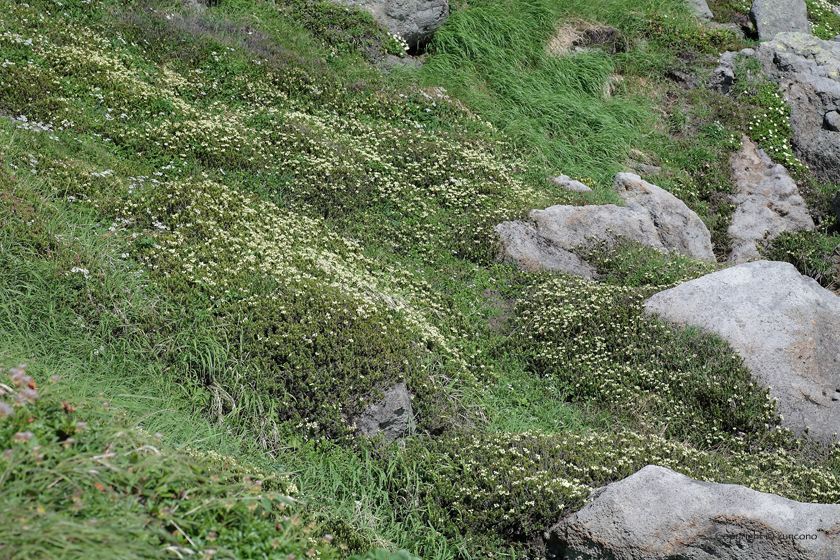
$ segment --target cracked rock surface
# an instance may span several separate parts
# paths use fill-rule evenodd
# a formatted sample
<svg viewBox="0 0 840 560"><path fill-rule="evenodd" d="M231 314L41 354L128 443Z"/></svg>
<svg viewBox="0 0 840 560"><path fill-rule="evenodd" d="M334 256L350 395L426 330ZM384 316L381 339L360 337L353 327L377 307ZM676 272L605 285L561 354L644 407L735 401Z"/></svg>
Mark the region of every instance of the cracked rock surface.
<svg viewBox="0 0 840 560"><path fill-rule="evenodd" d="M815 226L805 202L801 197L796 183L782 165L774 164L767 154L744 136L742 149L730 157L738 192L730 198L736 207L728 233L731 240L732 250L728 259L730 263L737 264L760 258L756 243L767 234L768 240L776 237L783 231L813 230Z"/></svg>

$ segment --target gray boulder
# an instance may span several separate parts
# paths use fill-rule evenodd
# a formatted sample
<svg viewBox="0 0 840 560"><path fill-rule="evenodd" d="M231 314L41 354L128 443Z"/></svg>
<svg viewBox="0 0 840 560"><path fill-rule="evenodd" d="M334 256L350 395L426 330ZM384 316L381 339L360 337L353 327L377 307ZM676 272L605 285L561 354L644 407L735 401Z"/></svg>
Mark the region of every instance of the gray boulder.
<svg viewBox="0 0 840 560"><path fill-rule="evenodd" d="M385 441L389 443L400 437L407 434L412 424L411 396L407 389L407 385L403 382L396 385L385 391L381 400L368 405L362 413L352 419L358 433L368 437L374 437L381 433Z"/></svg>
<svg viewBox="0 0 840 560"><path fill-rule="evenodd" d="M783 231L813 230L815 226L804 201L799 194L797 185L782 165L774 164L768 155L743 135L743 148L730 157L738 192L730 198L736 206L728 232L732 250L728 259L730 263L736 264L760 258L756 243L766 235L768 240L776 237Z"/></svg>
<svg viewBox="0 0 840 560"><path fill-rule="evenodd" d="M593 190L581 182L573 179L566 175L559 175L559 176L548 178L552 183L565 189L570 191L584 193Z"/></svg>
<svg viewBox="0 0 840 560"><path fill-rule="evenodd" d="M578 512L562 520L547 532L548 558L568 560L709 560L716 559L739 560L832 560L837 558L840 545L840 505L796 502L776 495L758 492L739 485L721 484L697 481L663 467L649 465L624 480L610 484L594 492L590 502Z"/></svg>
<svg viewBox="0 0 840 560"><path fill-rule="evenodd" d="M532 210L529 215L534 224L539 235L554 245L570 250L587 244L590 240L611 240L617 236L663 250L666 249L660 240L656 228L647 211L638 204L631 203L624 207L613 205L565 206L559 205L550 207L544 210Z"/></svg>
<svg viewBox="0 0 840 560"><path fill-rule="evenodd" d="M644 303L645 310L677 324L699 326L724 338L742 358L754 377L777 399L777 410L782 416L782 424L799 436L805 433L822 442L833 442L840 431L840 299L810 278L801 275L790 263L755 261L710 274L656 294Z"/></svg>
<svg viewBox="0 0 840 560"><path fill-rule="evenodd" d="M790 123L792 130L794 150L822 182L836 182L840 174L840 134L837 130L836 112L840 111L840 42L821 40L813 36L800 33L779 33L774 40L760 45L756 55L762 63L766 75L780 85L781 92L791 110Z"/></svg>
<svg viewBox="0 0 840 560"><path fill-rule="evenodd" d="M594 268L573 253L561 247L540 235L535 225L520 221L503 222L497 226L496 231L502 240L501 260L515 263L518 269L527 271L548 270L567 273L589 279L597 279L598 275Z"/></svg>
<svg viewBox="0 0 840 560"><path fill-rule="evenodd" d="M749 15L757 30L760 41L772 40L778 33L787 32L793 32L810 34L810 25L807 19L807 7L804 0L754 0Z"/></svg>
<svg viewBox="0 0 840 560"><path fill-rule="evenodd" d="M383 25L390 33L398 35L404 39L411 48L416 48L430 39L436 29L442 26L449 17L449 7L448 0L335 0L341 4L365 10L371 13L376 21Z"/></svg>
<svg viewBox="0 0 840 560"><path fill-rule="evenodd" d="M628 205L621 207L612 204L580 206L555 205L543 210L533 209L529 214L529 222L516 221L499 224L495 229L502 241L501 259L515 262L519 268L527 270L556 270L590 278L596 278L595 270L572 253L575 248L586 245L593 241L611 241L618 237L665 251L675 251L700 260L715 261L709 231L700 219L681 201L666 191L641 179L637 174L619 173L614 180L614 187Z"/></svg>
<svg viewBox="0 0 840 560"><path fill-rule="evenodd" d="M713 15L707 4L705 0L687 0L694 14L700 19L709 21L713 19Z"/></svg>
<svg viewBox="0 0 840 560"><path fill-rule="evenodd" d="M715 258L712 247L710 233L702 220L679 199L663 189L645 181L637 175L629 173L618 173L614 179L614 188L627 203L637 203L649 212L661 244L667 249L705 261L714 262Z"/></svg>

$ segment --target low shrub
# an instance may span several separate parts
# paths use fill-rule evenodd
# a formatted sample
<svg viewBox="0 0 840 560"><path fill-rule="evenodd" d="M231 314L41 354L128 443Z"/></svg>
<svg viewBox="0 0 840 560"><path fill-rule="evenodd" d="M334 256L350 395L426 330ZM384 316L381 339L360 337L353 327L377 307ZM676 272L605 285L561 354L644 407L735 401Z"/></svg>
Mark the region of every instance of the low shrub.
<svg viewBox="0 0 840 560"><path fill-rule="evenodd" d="M560 275L539 280L525 290L517 305L519 328L511 340L533 374L557 379L575 402L589 402L608 407L634 422L661 430L664 435L704 448L737 438L757 439L765 436L769 426L778 424L768 391L755 382L741 360L726 343L713 335L686 331L661 323L643 312L644 299L670 286L664 285L641 288L596 283L575 277Z"/></svg>
<svg viewBox="0 0 840 560"><path fill-rule="evenodd" d="M819 231L808 231L802 230L795 232L784 231L772 240L764 239L761 244L760 250L764 258L775 261L788 262L794 265L801 274L812 278L827 288L837 288L838 274L835 249L840 245L838 236L827 236Z"/></svg>

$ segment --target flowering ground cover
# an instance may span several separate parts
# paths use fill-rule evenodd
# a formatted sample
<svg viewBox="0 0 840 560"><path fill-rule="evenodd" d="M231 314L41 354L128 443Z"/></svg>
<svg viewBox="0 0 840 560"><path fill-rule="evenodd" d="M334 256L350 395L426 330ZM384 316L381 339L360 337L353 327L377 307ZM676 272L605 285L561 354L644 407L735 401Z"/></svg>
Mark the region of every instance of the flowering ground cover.
<svg viewBox="0 0 840 560"><path fill-rule="evenodd" d="M364 14L318 3L226 1L203 11L161 0L3 2L0 17L0 339L0 492L10 508L0 524L5 557L270 558L519 558L540 556L540 530L581 505L593 489L654 462L704 480L738 483L801 500L838 502L840 453L778 430L773 404L725 343L702 333L661 325L641 314L642 299L716 267L620 242L584 248L605 279L598 285L559 275L523 273L498 262L493 226L545 205L617 202L609 181L630 156L664 168L657 183L684 199L715 232L716 252L726 254L728 155L744 130L787 164L792 156L782 106L769 85L746 81L733 100L675 86L664 76L718 48L746 44L725 32L705 34L678 3L596 2L584 10L575 2L485 2L459 8L431 45L423 70L385 73L373 66L396 42ZM353 416L401 380L411 389L416 423L402 447L354 437ZM557 58L541 48L560 19L592 17L619 28L630 49ZM785 239L768 249L792 254L798 242L820 247L799 269L830 278L822 255L833 248L826 187L800 172L815 212L823 216L817 239ZM559 191L544 179L560 171L577 176L595 189L587 195ZM623 85L606 95L608 81Z"/></svg>

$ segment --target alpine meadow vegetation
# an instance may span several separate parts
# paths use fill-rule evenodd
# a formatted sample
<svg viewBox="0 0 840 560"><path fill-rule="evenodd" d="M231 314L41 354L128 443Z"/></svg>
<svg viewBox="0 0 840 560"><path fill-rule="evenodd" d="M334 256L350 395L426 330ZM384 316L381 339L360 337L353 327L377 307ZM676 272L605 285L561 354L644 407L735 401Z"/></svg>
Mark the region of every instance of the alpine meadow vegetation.
<svg viewBox="0 0 840 560"><path fill-rule="evenodd" d="M0 502L0 558L181 558L411 560L541 557L543 529L582 506L593 490L654 463L705 481L739 484L801 501L840 503L840 446L824 446L780 428L774 403L726 342L705 332L668 325L642 313L644 298L722 267L616 240L580 248L602 277L598 283L560 274L524 272L499 261L495 225L550 205L618 203L611 177L631 160L662 167L654 182L682 199L709 226L717 257L726 257L733 188L727 160L746 134L792 171L818 225L817 231L782 235L762 247L770 258L789 261L828 288L837 289L836 249L840 239L829 199L838 186L818 183L792 153L787 109L776 87L761 80L747 62L738 63L738 86L730 96L684 86L674 75L710 73L717 54L755 44L731 31L705 29L679 0L486 0L452 3L452 16L418 57L424 65L383 69L384 56L409 57L404 43L359 10L311 0L222 0L209 6L171 0L0 0ZM355 434L354 418L400 381L410 389L414 419L410 433L397 445ZM597 25L616 29L614 43L561 54L547 47L562 30ZM807 2L816 29L836 34L828 2ZM568 193L545 179L564 172L592 186L592 193ZM709 2L718 17L740 23L745 3Z"/></svg>

